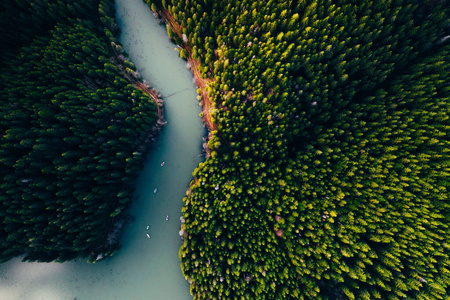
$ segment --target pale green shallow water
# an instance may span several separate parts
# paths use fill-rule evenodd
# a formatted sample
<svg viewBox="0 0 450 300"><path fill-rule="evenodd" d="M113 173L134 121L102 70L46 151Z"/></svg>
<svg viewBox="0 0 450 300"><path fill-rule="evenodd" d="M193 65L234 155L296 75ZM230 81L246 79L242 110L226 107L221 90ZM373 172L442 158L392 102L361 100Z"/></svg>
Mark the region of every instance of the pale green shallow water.
<svg viewBox="0 0 450 300"><path fill-rule="evenodd" d="M150 153L144 169L138 180L136 193L140 197L133 204L129 213L135 217L135 221L127 225L121 240L122 248L116 256L96 264L88 264L83 261L56 264L22 263L19 258L0 265L0 300L14 300L18 299L35 300L39 299L52 300L75 299L80 300L113 299L136 300L184 300L193 299L189 292L189 285L182 275L178 253L181 242L179 235L182 200L192 176L192 172L201 160L201 138L205 130L199 116L200 111L190 71L186 69L184 61L178 58L178 52L174 51L175 45L168 40L165 27L160 26L142 0L116 0L117 20L122 30L121 42L143 77L160 91L163 96L182 90L182 92L168 98L165 103L165 115L168 123L164 128ZM150 225L151 239L146 238L146 225ZM154 188L158 188L157 194L153 193ZM169 221L164 220L169 215ZM161 167L163 160L166 164Z"/></svg>

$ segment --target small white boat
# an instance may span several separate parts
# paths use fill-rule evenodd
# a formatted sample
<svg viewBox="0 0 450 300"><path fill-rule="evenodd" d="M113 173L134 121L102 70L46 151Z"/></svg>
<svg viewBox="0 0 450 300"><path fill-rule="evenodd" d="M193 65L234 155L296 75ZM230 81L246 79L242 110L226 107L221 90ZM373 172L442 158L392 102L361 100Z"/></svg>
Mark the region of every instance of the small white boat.
<svg viewBox="0 0 450 300"><path fill-rule="evenodd" d="M166 219L167 222L169 220L169 216L167 214Z"/></svg>
<svg viewBox="0 0 450 300"><path fill-rule="evenodd" d="M146 229L148 230L149 229L149 225L147 225Z"/></svg>
<svg viewBox="0 0 450 300"><path fill-rule="evenodd" d="M148 233L146 234L148 238L152 238L151 237Z"/></svg>
<svg viewBox="0 0 450 300"><path fill-rule="evenodd" d="M154 191L154 193L157 193L157 188L155 188Z"/></svg>
<svg viewBox="0 0 450 300"><path fill-rule="evenodd" d="M162 162L161 165L161 167L163 167L165 163L166 162Z"/></svg>

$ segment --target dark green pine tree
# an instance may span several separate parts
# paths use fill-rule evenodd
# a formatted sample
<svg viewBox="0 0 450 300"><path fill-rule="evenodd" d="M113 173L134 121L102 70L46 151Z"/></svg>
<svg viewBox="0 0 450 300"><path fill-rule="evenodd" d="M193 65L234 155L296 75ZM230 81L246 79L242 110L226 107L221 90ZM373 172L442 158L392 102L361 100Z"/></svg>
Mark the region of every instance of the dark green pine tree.
<svg viewBox="0 0 450 300"><path fill-rule="evenodd" d="M121 212L131 202L133 181L142 166L143 156L138 154L143 152L156 118L156 107L148 96L130 84L129 77L122 69L136 70L134 65L113 52L119 47L117 39L118 29L114 22L113 2L108 0L71 3L50 0L37 3L12 0L0 3L0 13L6 17L1 36L10 41L2 45L5 56L0 65L0 97L1 163L0 174L2 181L0 188L0 261L5 261L15 256L24 255L24 260L39 261L59 261L90 256L94 261L98 254L111 255L117 249L117 237L110 236L113 228L123 222ZM15 29L17 20L26 19Z"/></svg>

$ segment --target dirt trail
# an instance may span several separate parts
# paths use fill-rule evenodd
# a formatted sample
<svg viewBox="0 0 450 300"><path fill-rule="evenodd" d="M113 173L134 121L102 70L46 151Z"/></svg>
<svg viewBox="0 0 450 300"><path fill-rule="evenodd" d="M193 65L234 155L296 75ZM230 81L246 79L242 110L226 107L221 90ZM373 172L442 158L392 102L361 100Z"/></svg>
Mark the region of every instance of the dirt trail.
<svg viewBox="0 0 450 300"><path fill-rule="evenodd" d="M159 95L152 89L149 90L142 82L135 80L137 81L133 84L137 85L135 86L140 89L146 93L152 98L156 105L157 107L158 117L161 121L164 117L163 112L160 106L159 101L160 103Z"/></svg>
<svg viewBox="0 0 450 300"><path fill-rule="evenodd" d="M217 124L212 123L211 119L210 110L212 108L212 104L206 91L207 86L211 80L206 79L202 78L201 73L199 70L199 61L192 58L192 50L188 44L188 43L183 40L182 46L188 53L188 62L191 66L191 70L196 81L197 86L200 88L201 92L203 118L203 122L208 126L209 131L217 130ZM175 33L181 38L183 38L182 33L182 28L175 20L166 9L159 12L159 13L165 21L166 25L171 27L174 33Z"/></svg>
<svg viewBox="0 0 450 300"><path fill-rule="evenodd" d="M122 69L121 70L125 77L139 89L148 94L152 99L156 105L157 107L157 113L159 121L163 122L164 118L164 113L162 108L160 104L161 100L159 94L153 89L149 89L145 84L140 81L139 81L137 76L129 73L124 68ZM112 49L115 55L115 59L116 59L119 65L124 61L119 58L119 54L113 45Z"/></svg>

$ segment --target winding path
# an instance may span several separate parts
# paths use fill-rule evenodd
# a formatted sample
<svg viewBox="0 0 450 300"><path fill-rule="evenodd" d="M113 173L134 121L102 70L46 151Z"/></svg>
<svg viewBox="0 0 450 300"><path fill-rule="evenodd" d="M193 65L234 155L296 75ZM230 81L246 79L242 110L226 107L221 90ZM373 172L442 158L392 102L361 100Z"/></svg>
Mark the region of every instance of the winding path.
<svg viewBox="0 0 450 300"><path fill-rule="evenodd" d="M212 104L207 93L206 88L212 80L206 79L201 76L199 69L200 62L192 57L192 50L188 43L183 39L182 47L188 52L188 62L191 66L191 71L196 81L197 86L201 89L202 108L203 118L204 123L205 123L210 131L217 130L218 128L217 124L213 123L211 119L210 111L212 108ZM162 17L166 24L168 26L181 38L183 37L182 28L176 21L173 17L168 10L162 10L157 13Z"/></svg>

